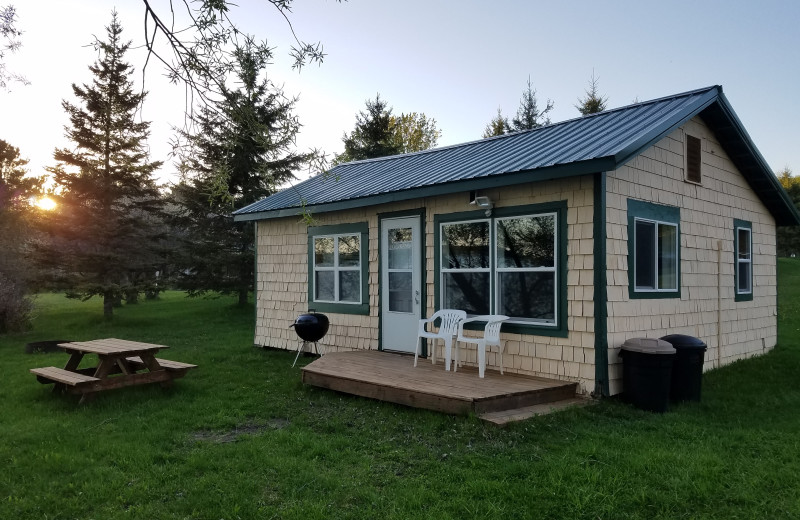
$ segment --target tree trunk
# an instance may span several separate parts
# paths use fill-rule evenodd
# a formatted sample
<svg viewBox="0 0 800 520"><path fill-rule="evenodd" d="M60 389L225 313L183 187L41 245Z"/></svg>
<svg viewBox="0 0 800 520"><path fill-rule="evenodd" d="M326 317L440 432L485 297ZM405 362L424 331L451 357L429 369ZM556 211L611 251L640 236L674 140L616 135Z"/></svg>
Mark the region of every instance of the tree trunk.
<svg viewBox="0 0 800 520"><path fill-rule="evenodd" d="M242 286L239 290L238 304L241 306L245 306L248 302L248 289L246 286Z"/></svg>
<svg viewBox="0 0 800 520"><path fill-rule="evenodd" d="M113 309L115 302L115 298L113 292L109 291L104 293L103 299L103 303L104 317L110 320L113 316Z"/></svg>

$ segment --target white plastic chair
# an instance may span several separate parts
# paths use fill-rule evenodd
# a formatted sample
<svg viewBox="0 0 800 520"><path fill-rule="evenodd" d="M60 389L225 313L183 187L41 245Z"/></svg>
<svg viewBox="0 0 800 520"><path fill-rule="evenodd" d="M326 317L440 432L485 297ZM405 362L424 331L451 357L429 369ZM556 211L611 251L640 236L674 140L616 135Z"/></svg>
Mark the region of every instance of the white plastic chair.
<svg viewBox="0 0 800 520"><path fill-rule="evenodd" d="M433 340L430 351L433 365L436 361L436 340L440 339L444 342L445 348L445 359L446 363L445 370L449 371L450 369L452 346L453 340L457 333L459 325L466 317L466 311L450 309L441 309L433 314L431 318L419 320L418 336L416 342L414 365L416 367L421 348L421 340L424 338ZM427 332L426 325L433 322L438 319L442 319L437 332Z"/></svg>
<svg viewBox="0 0 800 520"><path fill-rule="evenodd" d="M459 342L469 343L477 345L479 372L479 377L483 378L485 373L486 359L486 348L492 346L498 346L499 356L500 373L503 374L503 361L504 341L500 341L500 330L503 322L509 319L509 316L499 315L483 315L464 320L459 323L455 352L456 370L459 360ZM477 321L486 322L483 337L465 337L463 333L464 324Z"/></svg>

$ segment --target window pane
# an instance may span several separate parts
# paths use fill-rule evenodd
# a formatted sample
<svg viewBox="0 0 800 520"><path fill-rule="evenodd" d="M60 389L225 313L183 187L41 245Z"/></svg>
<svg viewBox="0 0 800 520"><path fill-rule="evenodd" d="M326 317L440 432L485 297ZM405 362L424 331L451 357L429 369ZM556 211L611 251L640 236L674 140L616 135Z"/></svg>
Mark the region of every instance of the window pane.
<svg viewBox="0 0 800 520"><path fill-rule="evenodd" d="M442 249L442 268L447 269L489 268L489 222L474 222L472 223L448 224L443 226L441 239Z"/></svg>
<svg viewBox="0 0 800 520"><path fill-rule="evenodd" d="M553 322L555 318L555 272L503 272L498 274L498 313L512 317Z"/></svg>
<svg viewBox="0 0 800 520"><path fill-rule="evenodd" d="M743 228L739 228L737 231L738 239L737 237L738 245L738 259L743 260L749 260L751 255L750 230Z"/></svg>
<svg viewBox="0 0 800 520"><path fill-rule="evenodd" d="M319 267L332 267L334 264L334 241L333 237L320 237L314 239L315 261L315 265Z"/></svg>
<svg viewBox="0 0 800 520"><path fill-rule="evenodd" d="M334 285L335 281L335 273L332 271L317 271L315 274L315 300L320 301L334 301L335 297L335 289Z"/></svg>
<svg viewBox="0 0 800 520"><path fill-rule="evenodd" d="M412 228L397 228L395 229L390 229L388 235L388 269L411 269L412 257Z"/></svg>
<svg viewBox="0 0 800 520"><path fill-rule="evenodd" d="M654 257L655 251L655 223L642 221L635 221L635 284L636 288L655 289L655 261Z"/></svg>
<svg viewBox="0 0 800 520"><path fill-rule="evenodd" d="M514 219L505 219L497 222L497 267L502 268L527 267L555 267L555 216L547 216L529 217Z"/></svg>
<svg viewBox="0 0 800 520"><path fill-rule="evenodd" d="M360 302L360 275L359 271L350 270L352 271L339 271L339 301L346 302Z"/></svg>
<svg viewBox="0 0 800 520"><path fill-rule="evenodd" d="M472 315L490 314L489 300L490 290L490 273L484 273L443 273L443 280L444 290L442 308L450 308L463 310Z"/></svg>
<svg viewBox="0 0 800 520"><path fill-rule="evenodd" d="M338 239L339 255L338 262L340 267L350 267L359 266L360 261L359 246L359 238L357 235L339 236Z"/></svg>
<svg viewBox="0 0 800 520"><path fill-rule="evenodd" d="M737 292L742 293L749 293L752 291L751 284L751 272L752 264L749 262L738 262L737 282L738 286L737 288Z"/></svg>
<svg viewBox="0 0 800 520"><path fill-rule="evenodd" d="M388 274L389 280L389 310L395 312L404 312L409 313L413 311L412 302L412 272L393 272Z"/></svg>
<svg viewBox="0 0 800 520"><path fill-rule="evenodd" d="M672 225L658 224L658 274L659 279L658 289L666 289L677 290L677 227Z"/></svg>

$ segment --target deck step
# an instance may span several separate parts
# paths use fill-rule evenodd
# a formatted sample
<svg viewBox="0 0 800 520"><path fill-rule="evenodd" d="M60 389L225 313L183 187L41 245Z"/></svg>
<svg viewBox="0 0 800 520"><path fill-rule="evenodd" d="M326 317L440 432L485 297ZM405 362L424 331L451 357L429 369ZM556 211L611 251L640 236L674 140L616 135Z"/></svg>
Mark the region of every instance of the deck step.
<svg viewBox="0 0 800 520"><path fill-rule="evenodd" d="M566 399L513 409L482 413L478 417L481 419L497 425L504 425L513 422L525 420L535 416L548 414L568 408L579 406L586 406L594 403L594 401L588 398L576 397Z"/></svg>

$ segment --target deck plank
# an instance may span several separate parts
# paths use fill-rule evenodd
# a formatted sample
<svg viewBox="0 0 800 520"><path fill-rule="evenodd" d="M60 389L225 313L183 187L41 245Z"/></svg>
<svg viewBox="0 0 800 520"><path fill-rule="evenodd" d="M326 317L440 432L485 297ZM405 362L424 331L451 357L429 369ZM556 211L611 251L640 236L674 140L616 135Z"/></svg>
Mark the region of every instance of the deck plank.
<svg viewBox="0 0 800 520"><path fill-rule="evenodd" d="M415 407L435 410L453 414L484 413L523 407L575 397L577 383L507 373L503 375L495 371L487 370L484 378L479 378L476 367L460 367L458 371L445 371L443 361L433 365L427 360L420 360L417 367L413 367L413 357L376 351L353 351L327 354L302 368L303 382L314 386Z"/></svg>

